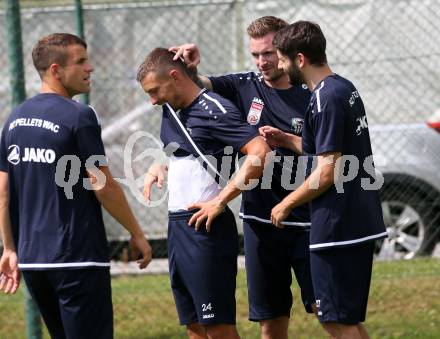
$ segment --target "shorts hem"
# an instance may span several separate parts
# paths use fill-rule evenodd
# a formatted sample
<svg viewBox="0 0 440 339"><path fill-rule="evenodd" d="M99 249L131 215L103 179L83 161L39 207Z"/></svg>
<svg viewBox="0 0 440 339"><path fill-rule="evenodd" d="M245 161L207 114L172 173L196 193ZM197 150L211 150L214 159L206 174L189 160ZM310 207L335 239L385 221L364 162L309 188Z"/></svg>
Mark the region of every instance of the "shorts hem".
<svg viewBox="0 0 440 339"><path fill-rule="evenodd" d="M181 326L185 326L198 323L197 319L196 321L179 321L179 322Z"/></svg>
<svg viewBox="0 0 440 339"><path fill-rule="evenodd" d="M335 319L337 320L329 319L323 319L325 320L319 319L320 323L324 324L327 323L335 323L345 325L357 325L357 324L365 322L365 319L361 320L357 320L341 319Z"/></svg>
<svg viewBox="0 0 440 339"><path fill-rule="evenodd" d="M255 322L259 322L265 320L270 320L284 316L290 318L290 311L289 313L285 313L269 314L262 315L256 316L249 316L249 321Z"/></svg>
<svg viewBox="0 0 440 339"><path fill-rule="evenodd" d="M228 325L236 325L236 321L225 321L219 320L213 321L209 321L203 320L205 321L194 320L196 321L183 321L185 322L180 321L180 325L185 326L193 324L210 325L219 325L223 324Z"/></svg>

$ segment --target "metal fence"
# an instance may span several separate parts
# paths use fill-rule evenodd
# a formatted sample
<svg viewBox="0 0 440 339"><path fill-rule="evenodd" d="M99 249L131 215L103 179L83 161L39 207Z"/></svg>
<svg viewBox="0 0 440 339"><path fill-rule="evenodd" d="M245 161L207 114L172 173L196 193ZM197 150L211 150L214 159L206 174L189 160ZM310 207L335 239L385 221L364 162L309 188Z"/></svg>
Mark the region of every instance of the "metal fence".
<svg viewBox="0 0 440 339"><path fill-rule="evenodd" d="M333 69L355 83L365 103L370 124L376 162L386 179L382 197L384 201L384 217L392 232L387 245L382 248L383 257L411 257L415 253L430 252L435 243L439 228L440 156L439 150L440 134L425 123L440 107L440 29L438 24L440 17L440 0L317 0L313 1L187 0L159 1L83 1L84 33L95 70L90 100L100 116L105 144L114 176L120 178L132 206L144 229L155 242L155 256L165 256L166 225L166 202L154 207L146 207L141 198L142 177L152 160L151 154L159 148L157 142L162 110L151 106L135 78L136 69L148 52L159 46L167 47L187 42L196 42L202 53L202 62L198 70L205 74L221 74L254 69L248 49L247 25L256 18L265 15L276 15L290 22L300 19L313 20L320 24L327 38L328 60ZM31 61L31 48L41 36L54 32L76 32L74 1L59 0L55 1L21 1L21 19L27 95L32 96L38 92L39 80ZM10 75L7 67L5 30L0 31L0 107L0 118L3 122L11 110ZM114 220L106 215L106 225L114 256L120 257L128 235ZM124 150L128 147L132 148L131 169L124 168ZM0 7L0 26L5 27L5 9ZM164 197L165 192L155 192L155 200ZM439 115L432 122L433 127L440 119ZM235 211L239 203L238 198L233 204Z"/></svg>
<svg viewBox="0 0 440 339"><path fill-rule="evenodd" d="M439 62L440 45L438 39L440 29L436 24L440 16L440 1L382 0L272 1L206 0L176 0L172 1L83 1L84 31L95 70L90 101L100 115L105 143L113 173L125 183L131 178L136 180L137 192L125 185L129 199L146 232L154 239L163 239L166 235L166 203L148 209L141 200L142 175L153 158L144 156L134 161L146 149L157 149L158 145L149 136L142 136L133 142L132 172L124 170L123 151L130 137L137 131L146 131L157 138L160 122L160 109L150 106L147 98L135 80L136 69L146 54L155 47L194 42L198 44L202 53L201 73L217 74L254 69L248 50L248 38L244 30L253 19L265 15L276 15L290 22L300 19L314 20L320 24L328 40L328 60L335 71L353 81L364 99L372 132L374 151L379 168L393 176L387 181L392 182L395 174L406 174L401 179L406 189L426 183L426 193L433 197L429 202L418 201L423 207L411 205L420 218L410 235L418 237L421 229L433 239L434 234L428 224L435 223L437 194L440 184L436 168L439 156L434 153L428 163L431 139L425 140L424 136L437 137L436 133L425 125L426 120L440 107ZM53 1L21 1L22 34L27 93L29 97L38 91L39 79L33 68L30 55L32 47L39 37L57 31L76 33L74 1ZM9 70L3 66L0 70L0 116L3 120L10 112ZM105 216L109 238L117 244L115 251L120 248L120 241L128 238L127 234L113 219ZM409 211L393 207L390 223L398 221ZM6 39L1 31L0 50L6 51ZM419 127L412 136L406 131L405 126ZM0 63L6 65L6 53L0 53ZM161 243L156 255L165 254L165 247ZM423 136L418 145L412 145L416 138L419 134ZM4 26L5 15L0 11L0 25ZM386 196L391 200L398 195L387 192ZM388 126L400 125L397 133ZM408 152L408 143L415 150ZM155 198L161 197L165 192L160 192ZM232 204L236 210L239 201Z"/></svg>

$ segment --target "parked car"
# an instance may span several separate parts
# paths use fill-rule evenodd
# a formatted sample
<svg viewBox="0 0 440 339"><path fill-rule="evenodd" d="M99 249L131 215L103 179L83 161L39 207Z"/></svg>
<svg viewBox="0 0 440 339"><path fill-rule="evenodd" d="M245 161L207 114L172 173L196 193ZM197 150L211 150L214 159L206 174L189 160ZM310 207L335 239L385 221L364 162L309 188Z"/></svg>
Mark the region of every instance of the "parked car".
<svg viewBox="0 0 440 339"><path fill-rule="evenodd" d="M378 257L382 259L409 259L419 255L430 255L439 239L440 221L440 115L436 114L427 124L389 124L381 126L370 126L370 132L376 168L383 173L385 179L384 184L380 192L385 223L389 237L378 246Z"/></svg>

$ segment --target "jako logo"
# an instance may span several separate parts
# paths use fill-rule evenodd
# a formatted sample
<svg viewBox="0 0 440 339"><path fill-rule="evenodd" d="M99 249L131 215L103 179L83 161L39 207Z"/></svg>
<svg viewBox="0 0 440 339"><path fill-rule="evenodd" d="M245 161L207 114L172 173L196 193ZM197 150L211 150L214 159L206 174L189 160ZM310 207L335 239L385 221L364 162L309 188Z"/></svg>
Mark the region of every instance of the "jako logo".
<svg viewBox="0 0 440 339"><path fill-rule="evenodd" d="M210 313L212 314L203 315L203 319L214 318L214 314Z"/></svg>
<svg viewBox="0 0 440 339"><path fill-rule="evenodd" d="M55 160L56 156L54 151L50 149L30 148L25 148L24 156L21 160L24 162L30 162L49 163L53 163Z"/></svg>
<svg viewBox="0 0 440 339"><path fill-rule="evenodd" d="M25 162L48 163L50 164L54 162L56 158L56 155L54 151L50 149L36 148L30 148L26 147L24 150L24 155L21 159L21 161ZM11 145L8 149L9 153L7 160L14 165L17 165L20 161L20 150L19 146L15 145Z"/></svg>
<svg viewBox="0 0 440 339"><path fill-rule="evenodd" d="M9 153L7 159L8 161L14 165L17 165L20 161L20 149L18 145L12 145L8 147L8 151Z"/></svg>

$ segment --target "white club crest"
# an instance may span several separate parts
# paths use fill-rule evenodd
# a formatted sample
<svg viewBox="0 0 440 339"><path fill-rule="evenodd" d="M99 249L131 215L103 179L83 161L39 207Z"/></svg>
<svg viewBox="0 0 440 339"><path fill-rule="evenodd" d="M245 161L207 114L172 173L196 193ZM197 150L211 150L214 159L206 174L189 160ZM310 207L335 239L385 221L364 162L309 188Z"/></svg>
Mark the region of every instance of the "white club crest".
<svg viewBox="0 0 440 339"><path fill-rule="evenodd" d="M264 107L264 102L260 99L255 97L252 101L250 109L247 118L247 122L251 125L257 125L259 121Z"/></svg>

